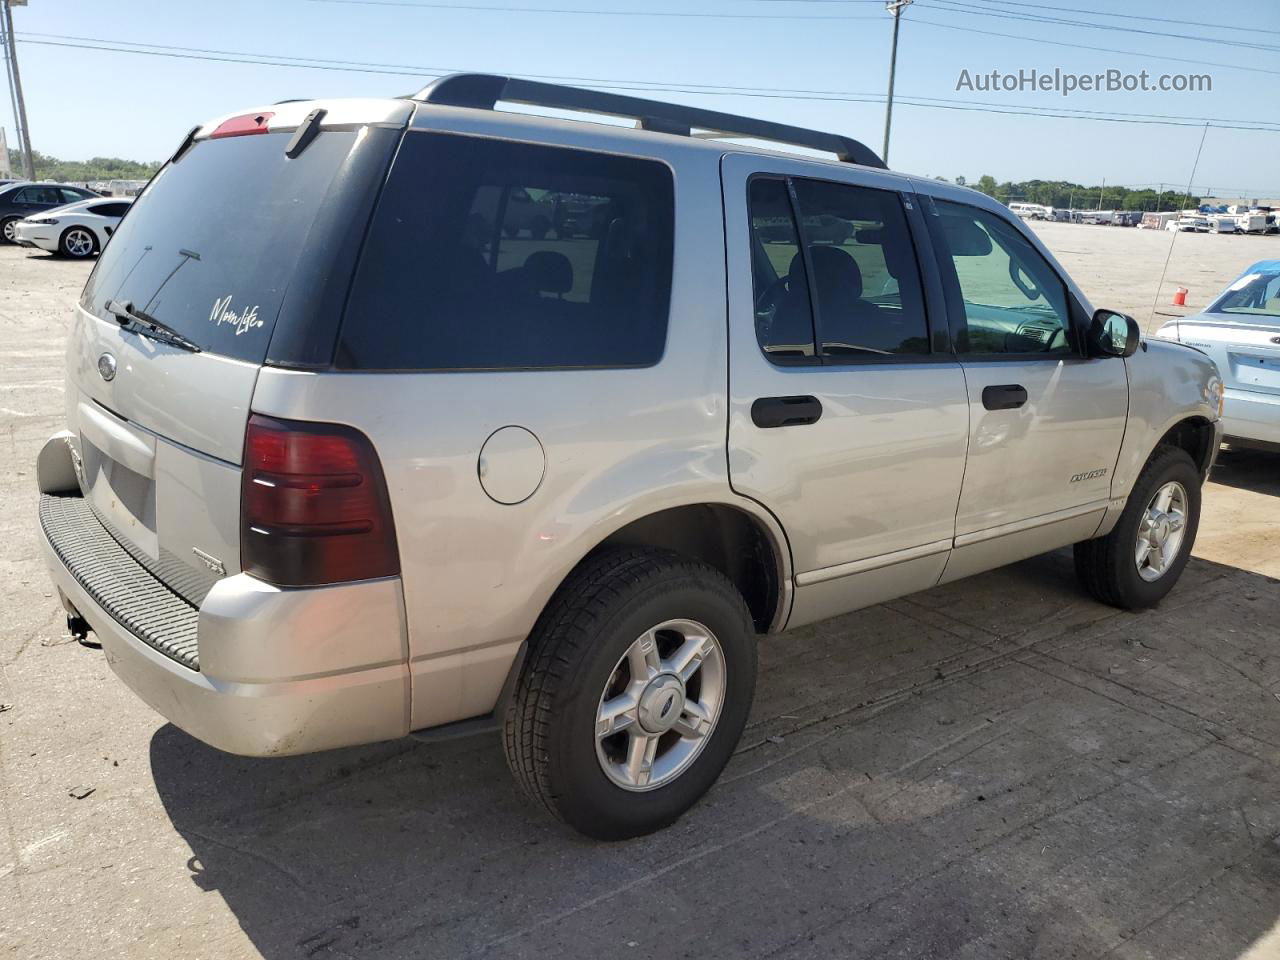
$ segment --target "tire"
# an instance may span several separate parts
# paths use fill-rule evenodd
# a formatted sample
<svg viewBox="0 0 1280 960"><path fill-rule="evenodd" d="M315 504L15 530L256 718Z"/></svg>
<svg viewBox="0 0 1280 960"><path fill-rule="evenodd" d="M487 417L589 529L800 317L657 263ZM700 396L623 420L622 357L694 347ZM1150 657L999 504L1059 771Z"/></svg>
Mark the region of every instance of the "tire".
<svg viewBox="0 0 1280 960"><path fill-rule="evenodd" d="M583 562L564 583L534 626L524 666L505 717L504 744L509 766L525 795L555 816L591 838L616 841L649 833L675 821L712 786L737 744L751 707L756 677L756 644L753 624L742 597L726 577L706 564L664 551L630 548L605 551ZM626 719L631 725L618 734L599 736L603 704L635 698L638 706ZM660 668L648 682L632 673L632 656L647 638L656 638ZM679 694L671 694L677 652L701 645L702 653ZM631 743L657 743L631 784L626 786ZM688 722L703 726L701 737L685 737ZM713 711L705 706L719 688L719 706ZM659 735L651 730L673 721L675 725ZM703 721L685 711L703 709ZM677 624L675 629L654 632L654 627Z"/></svg>
<svg viewBox="0 0 1280 960"><path fill-rule="evenodd" d="M1157 605L1176 584L1190 557L1198 529L1201 504L1201 477L1191 457L1181 448L1162 446L1154 452L1136 481L1121 516L1113 530L1107 536L1074 544L1074 561L1077 577L1085 590L1101 602L1123 609L1140 609ZM1163 570L1158 571L1151 564L1151 554L1145 560L1138 557L1140 529L1159 538L1163 529L1167 554L1162 560ZM1175 519L1167 528L1150 529L1149 512L1158 494L1170 488L1174 496L1167 514ZM1176 524L1178 488L1182 499L1180 529ZM1175 546L1169 538L1180 530L1181 535Z"/></svg>
<svg viewBox="0 0 1280 960"><path fill-rule="evenodd" d="M20 218L18 217L11 217L0 220L0 243L12 244L16 242L13 236L13 230Z"/></svg>
<svg viewBox="0 0 1280 960"><path fill-rule="evenodd" d="M59 240L58 250L61 255L76 259L88 259L98 250L98 241L92 230L81 226L72 226L63 232Z"/></svg>

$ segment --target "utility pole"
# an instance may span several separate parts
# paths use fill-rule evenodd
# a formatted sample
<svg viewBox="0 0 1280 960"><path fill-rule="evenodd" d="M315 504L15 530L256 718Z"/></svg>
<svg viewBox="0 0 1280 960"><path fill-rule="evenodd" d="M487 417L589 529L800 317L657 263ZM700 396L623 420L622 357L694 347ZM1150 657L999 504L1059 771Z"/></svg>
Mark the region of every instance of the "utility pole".
<svg viewBox="0 0 1280 960"><path fill-rule="evenodd" d="M0 0L0 26L2 26L6 45L6 59L8 78L14 111L14 115L23 162L25 177L30 180L34 179L35 171L31 144L16 52L11 5L26 5L26 0Z"/></svg>
<svg viewBox="0 0 1280 960"><path fill-rule="evenodd" d="M1162 201L1164 189L1164 184L1163 182L1159 184L1159 192L1157 200L1157 206L1156 211L1160 212L1162 208Z"/></svg>
<svg viewBox="0 0 1280 960"><path fill-rule="evenodd" d="M896 60L901 13L902 9L911 4L914 0L886 0L886 10L892 14L893 18L892 39L883 147L881 156L887 167L889 158L889 153L891 122L893 106L896 65Z"/></svg>
<svg viewBox="0 0 1280 960"><path fill-rule="evenodd" d="M1103 199L1103 195L1105 191L1105 176L1102 180L1102 185L1100 191L1098 205L1097 209L1101 211Z"/></svg>

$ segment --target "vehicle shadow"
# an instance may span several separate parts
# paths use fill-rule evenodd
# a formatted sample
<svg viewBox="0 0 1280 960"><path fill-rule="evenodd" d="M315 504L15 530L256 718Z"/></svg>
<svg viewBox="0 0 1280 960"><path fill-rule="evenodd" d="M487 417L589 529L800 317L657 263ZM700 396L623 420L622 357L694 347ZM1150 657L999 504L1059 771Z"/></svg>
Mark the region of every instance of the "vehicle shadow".
<svg viewBox="0 0 1280 960"><path fill-rule="evenodd" d="M681 821L656 836L603 845L573 835L519 798L494 736L428 745L408 740L299 758L245 759L220 753L165 725L152 739L149 763L171 822L190 846L189 882L220 896L263 957L732 957L1096 956L1108 953L1229 960L1274 929L1280 909L1280 660L1274 654L1280 585L1244 571L1195 559L1175 592L1158 610L1128 615L1086 600L1070 578L1070 554L1061 552L764 641L756 708L742 746L711 793Z"/></svg>
<svg viewBox="0 0 1280 960"><path fill-rule="evenodd" d="M1211 474L1212 482L1272 496L1280 496L1280 452L1270 452L1239 447L1224 447L1220 452Z"/></svg>

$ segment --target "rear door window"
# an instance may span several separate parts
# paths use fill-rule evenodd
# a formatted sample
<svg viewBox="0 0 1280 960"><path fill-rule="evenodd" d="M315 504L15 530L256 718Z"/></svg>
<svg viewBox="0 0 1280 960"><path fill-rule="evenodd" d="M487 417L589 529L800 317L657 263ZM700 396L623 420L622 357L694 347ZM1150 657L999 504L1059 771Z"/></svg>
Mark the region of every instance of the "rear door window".
<svg viewBox="0 0 1280 960"><path fill-rule="evenodd" d="M135 203L104 250L82 296L82 306L104 319L112 319L105 306L110 299L124 302L174 328L209 352L259 364L265 359L280 308L308 242L309 232L336 176L358 141L355 130L325 130L294 160L284 156L292 131L200 141L176 162L165 167Z"/></svg>
<svg viewBox="0 0 1280 960"><path fill-rule="evenodd" d="M812 360L815 355L815 338L808 283L798 235L793 218L787 181L757 176L750 183L750 206L755 320L758 343L772 362L784 364Z"/></svg>
<svg viewBox="0 0 1280 960"><path fill-rule="evenodd" d="M802 234L807 245L817 307L821 353L824 357L847 360L893 354L929 354L930 346L924 304L915 252L900 199L891 191L838 183L802 179L794 181Z"/></svg>
<svg viewBox="0 0 1280 960"><path fill-rule="evenodd" d="M749 186L756 331L759 344L771 361L782 364L812 362L839 363L930 354L929 331L915 250L901 202L893 191L817 180L755 177Z"/></svg>
<svg viewBox="0 0 1280 960"><path fill-rule="evenodd" d="M674 200L671 171L656 161L439 133L410 132L403 142L375 214L345 316L338 355L339 367L370 370L458 370L644 366L658 362L665 346L671 280Z"/></svg>

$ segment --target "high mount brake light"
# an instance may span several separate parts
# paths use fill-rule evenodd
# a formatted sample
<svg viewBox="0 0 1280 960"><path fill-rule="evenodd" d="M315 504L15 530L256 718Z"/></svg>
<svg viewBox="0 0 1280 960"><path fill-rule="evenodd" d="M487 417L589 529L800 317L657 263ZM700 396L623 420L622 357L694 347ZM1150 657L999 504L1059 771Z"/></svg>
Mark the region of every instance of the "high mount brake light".
<svg viewBox="0 0 1280 960"><path fill-rule="evenodd" d="M274 112L261 112L233 117L221 123L210 135L210 139L257 134L269 132L268 121L274 116Z"/></svg>
<svg viewBox="0 0 1280 960"><path fill-rule="evenodd" d="M355 429L337 424L286 421L253 414L248 421L242 477L241 532L242 570L279 586L310 586L398 575L400 566L393 519L380 462L368 438Z"/></svg>

